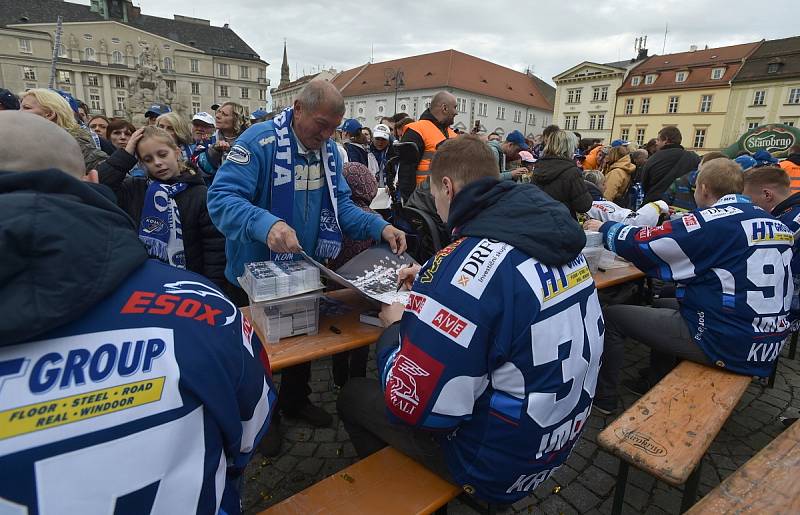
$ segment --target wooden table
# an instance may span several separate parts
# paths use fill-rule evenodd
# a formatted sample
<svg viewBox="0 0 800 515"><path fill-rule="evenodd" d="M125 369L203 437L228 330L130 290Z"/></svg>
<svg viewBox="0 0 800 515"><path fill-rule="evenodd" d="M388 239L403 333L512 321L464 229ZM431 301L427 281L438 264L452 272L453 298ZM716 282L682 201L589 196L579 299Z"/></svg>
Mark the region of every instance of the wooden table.
<svg viewBox="0 0 800 515"><path fill-rule="evenodd" d="M351 290L339 290L327 294L328 297L344 302L351 310L334 318L321 316L319 322L319 331L317 335L303 335L282 339L277 343L267 343L263 330L254 323L254 329L263 343L267 351L272 370L276 371L286 367L310 361L374 343L382 333L383 329L359 322L359 317L362 312L376 306ZM252 322L249 306L241 309L243 315ZM341 334L333 333L331 326L338 328Z"/></svg>
<svg viewBox="0 0 800 515"><path fill-rule="evenodd" d="M598 290L625 283L634 280L643 278L647 275L632 264L628 264L625 268L615 268L605 271L601 271L593 275L595 281L596 287Z"/></svg>

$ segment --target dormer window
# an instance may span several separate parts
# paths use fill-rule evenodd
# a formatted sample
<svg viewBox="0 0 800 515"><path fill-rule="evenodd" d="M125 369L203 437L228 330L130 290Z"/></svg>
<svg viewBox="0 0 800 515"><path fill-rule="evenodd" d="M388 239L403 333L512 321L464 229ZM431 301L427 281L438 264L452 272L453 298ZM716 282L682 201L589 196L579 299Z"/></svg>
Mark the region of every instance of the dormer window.
<svg viewBox="0 0 800 515"><path fill-rule="evenodd" d="M679 83L685 82L687 78L688 74L688 72L684 71L680 71L676 73L675 81Z"/></svg>
<svg viewBox="0 0 800 515"><path fill-rule="evenodd" d="M656 79L656 74L649 74L645 76L645 85L649 85L654 83Z"/></svg>
<svg viewBox="0 0 800 515"><path fill-rule="evenodd" d="M777 72L779 68L779 64L777 63L772 63L770 64L769 64L767 69L767 73L775 73Z"/></svg>
<svg viewBox="0 0 800 515"><path fill-rule="evenodd" d="M632 86L636 86L640 85L641 81L641 77L639 76L633 76L631 80L631 84Z"/></svg>
<svg viewBox="0 0 800 515"><path fill-rule="evenodd" d="M723 77L725 70L725 68L713 68L711 72L711 79L714 80L719 80Z"/></svg>

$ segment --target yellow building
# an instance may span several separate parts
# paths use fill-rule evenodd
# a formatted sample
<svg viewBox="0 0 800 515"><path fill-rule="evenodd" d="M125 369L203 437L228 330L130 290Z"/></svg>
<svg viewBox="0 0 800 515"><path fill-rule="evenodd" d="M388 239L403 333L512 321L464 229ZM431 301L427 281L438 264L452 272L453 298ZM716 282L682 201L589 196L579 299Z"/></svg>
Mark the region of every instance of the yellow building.
<svg viewBox="0 0 800 515"><path fill-rule="evenodd" d="M765 41L746 61L732 81L729 106L722 138L723 147L733 143L744 133L755 127L772 123L780 123L791 126L800 126L800 36L775 40Z"/></svg>
<svg viewBox="0 0 800 515"><path fill-rule="evenodd" d="M614 122L612 137L630 140L642 145L652 138L665 126L677 126L682 133L684 148L702 152L723 149L723 130L725 125L731 88L730 83L742 65L743 60L757 49L760 42L732 46L699 50L692 48L689 52L652 56L631 70L617 93Z"/></svg>

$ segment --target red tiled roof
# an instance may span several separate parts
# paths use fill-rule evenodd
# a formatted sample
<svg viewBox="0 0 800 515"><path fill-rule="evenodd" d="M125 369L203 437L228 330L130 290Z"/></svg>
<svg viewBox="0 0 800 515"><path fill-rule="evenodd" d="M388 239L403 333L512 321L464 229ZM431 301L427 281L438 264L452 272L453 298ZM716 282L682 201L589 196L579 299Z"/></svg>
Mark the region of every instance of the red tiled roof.
<svg viewBox="0 0 800 515"><path fill-rule="evenodd" d="M394 82L390 81L391 86L386 86L387 79L392 77L393 70L402 70L404 83L403 91L444 88L448 87L488 96L549 111L553 111L554 88L535 77L451 49L443 51L366 65L342 72L331 81L347 97L372 94L387 93L394 90Z"/></svg>
<svg viewBox="0 0 800 515"><path fill-rule="evenodd" d="M742 61L758 48L761 42L737 45L671 54L652 56L632 69L619 91L620 94L719 86L727 86L742 65ZM716 80L711 80L711 69L725 67L725 71L722 77ZM689 72L685 82L675 82L676 74L681 71ZM649 74L657 74L656 80L652 84L644 85L645 76ZM642 79L638 86L631 86L632 79L637 76Z"/></svg>

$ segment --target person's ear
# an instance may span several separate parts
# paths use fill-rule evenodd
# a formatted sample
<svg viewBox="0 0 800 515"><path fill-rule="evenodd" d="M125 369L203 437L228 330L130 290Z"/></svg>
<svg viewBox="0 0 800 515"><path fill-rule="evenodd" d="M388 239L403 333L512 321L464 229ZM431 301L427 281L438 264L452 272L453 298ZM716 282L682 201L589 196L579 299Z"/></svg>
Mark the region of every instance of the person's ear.
<svg viewBox="0 0 800 515"><path fill-rule="evenodd" d="M97 169L93 169L89 171L80 179L85 182L97 184L99 183L99 177Z"/></svg>
<svg viewBox="0 0 800 515"><path fill-rule="evenodd" d="M55 122L56 116L55 112L50 110L46 110L45 113L45 117L47 120Z"/></svg>

